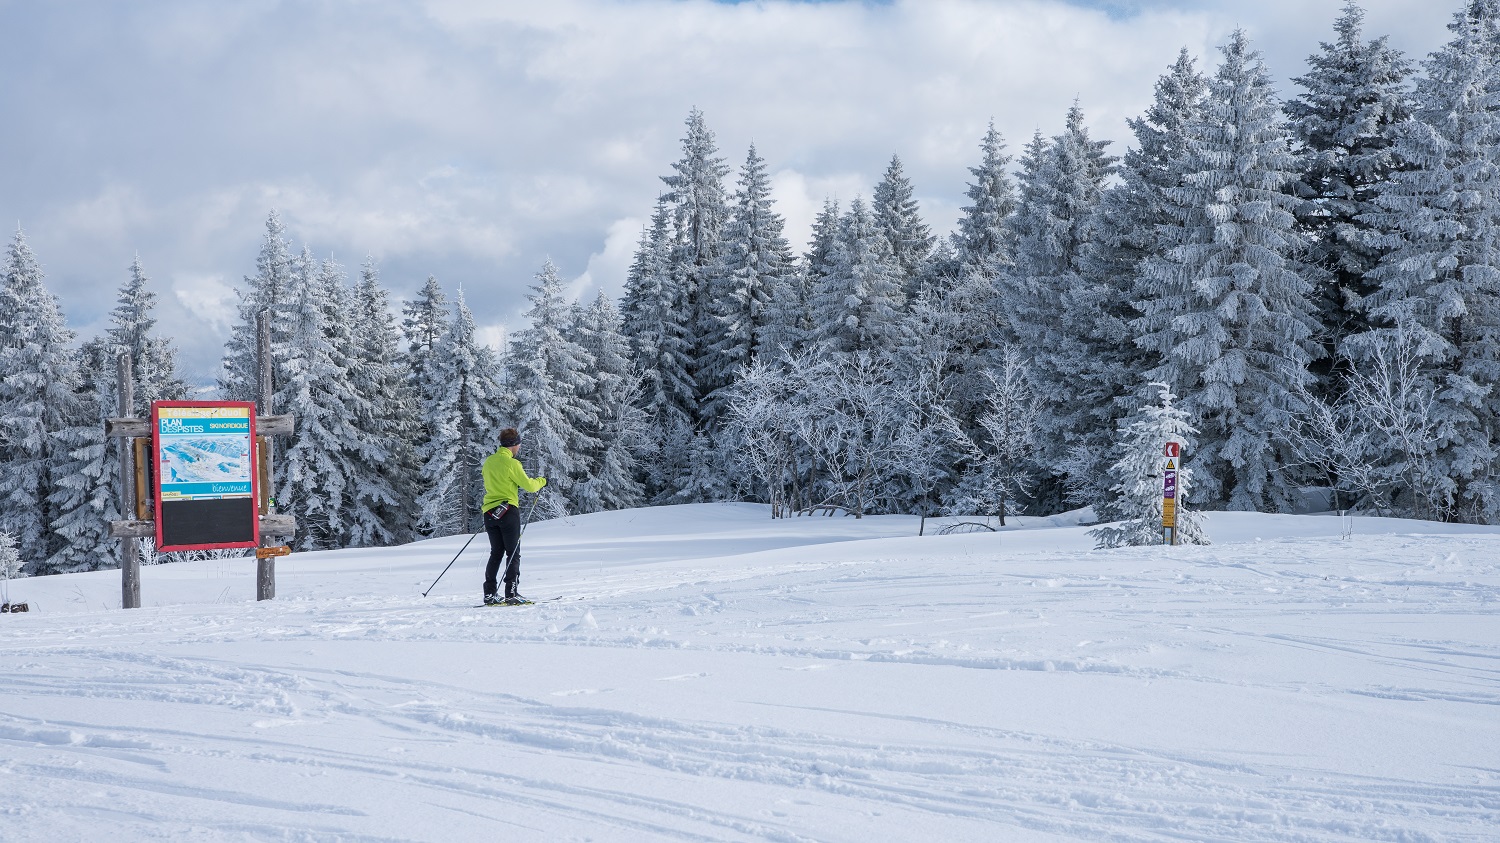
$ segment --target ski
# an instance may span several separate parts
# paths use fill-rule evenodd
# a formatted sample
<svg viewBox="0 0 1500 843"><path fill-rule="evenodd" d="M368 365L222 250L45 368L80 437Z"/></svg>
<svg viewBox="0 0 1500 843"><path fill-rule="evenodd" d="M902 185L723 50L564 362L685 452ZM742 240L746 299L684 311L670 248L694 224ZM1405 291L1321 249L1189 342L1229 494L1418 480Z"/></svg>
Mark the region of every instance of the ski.
<svg viewBox="0 0 1500 843"><path fill-rule="evenodd" d="M508 603L478 604L472 608L506 608L531 605L534 605L538 603L555 602L563 600L563 596L556 596L558 597L546 598L539 600L532 600L528 599L523 602L517 603Z"/></svg>

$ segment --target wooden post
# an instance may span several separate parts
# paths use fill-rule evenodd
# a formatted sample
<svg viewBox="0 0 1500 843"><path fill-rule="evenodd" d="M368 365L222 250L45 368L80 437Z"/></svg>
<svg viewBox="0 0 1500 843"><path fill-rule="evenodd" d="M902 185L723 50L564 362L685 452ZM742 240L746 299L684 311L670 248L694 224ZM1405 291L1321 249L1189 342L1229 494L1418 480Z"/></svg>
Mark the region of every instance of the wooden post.
<svg viewBox="0 0 1500 843"><path fill-rule="evenodd" d="M259 415L272 415L274 387L272 375L270 310L266 309L257 313L257 359L259 390ZM275 556L257 558L257 600L268 600L275 598ZM259 449L262 466L262 476L271 481L275 475L273 470L274 448L271 436L260 437ZM267 515L275 515L274 488L262 488L261 493L267 503L263 510ZM261 545L267 546L268 537L262 532Z"/></svg>
<svg viewBox="0 0 1500 843"><path fill-rule="evenodd" d="M132 537L121 538L122 607L127 609L141 607L140 585L141 567L137 539ZM136 487L135 450L129 440L119 438L120 466L119 488L120 492L120 511L122 519L128 517L136 507L135 498ZM118 410L120 417L127 418L133 416L133 395L132 356L128 350L121 353L117 359Z"/></svg>

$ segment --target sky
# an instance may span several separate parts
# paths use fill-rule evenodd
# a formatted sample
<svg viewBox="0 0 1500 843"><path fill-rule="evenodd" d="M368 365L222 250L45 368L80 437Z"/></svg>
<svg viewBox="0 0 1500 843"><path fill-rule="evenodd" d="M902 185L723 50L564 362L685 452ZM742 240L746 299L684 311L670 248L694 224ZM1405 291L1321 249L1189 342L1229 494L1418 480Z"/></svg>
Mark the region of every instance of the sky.
<svg viewBox="0 0 1500 843"><path fill-rule="evenodd" d="M579 298L620 294L626 267L681 143L689 110L701 109L734 178L752 142L772 173L774 196L799 254L823 199L868 196L895 154L899 156L930 226L952 231L987 123L994 121L1015 156L1033 133L1056 134L1076 99L1093 133L1121 153L1131 139L1125 122L1148 106L1154 83L1184 46L1211 72L1230 32L1244 28L1288 97L1308 55L1329 39L1343 0L1104 0L893 0L889 2L710 2L706 0L549 0L545 2L338 0L319 2L144 0L0 1L0 219L23 230L79 339L102 332L131 262L138 254L157 294L159 330L177 340L182 372L193 382L213 382L244 277L252 274L270 210L280 213L294 248L339 261L353 278L370 257L397 300L414 295L432 274L452 297L461 288L485 341L497 345L524 325L528 290L544 261L553 261ZM1368 0L1366 29L1418 59L1447 41L1446 25L1462 0Z"/></svg>

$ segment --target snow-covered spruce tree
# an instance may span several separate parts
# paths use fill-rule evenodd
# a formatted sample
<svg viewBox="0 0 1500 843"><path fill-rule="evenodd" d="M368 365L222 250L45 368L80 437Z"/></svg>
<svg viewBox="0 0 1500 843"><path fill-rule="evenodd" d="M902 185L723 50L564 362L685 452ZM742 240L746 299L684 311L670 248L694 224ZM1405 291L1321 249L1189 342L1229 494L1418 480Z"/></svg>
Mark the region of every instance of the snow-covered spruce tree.
<svg viewBox="0 0 1500 843"><path fill-rule="evenodd" d="M908 300L913 300L926 273L926 264L936 239L929 226L922 220L912 184L904 173L901 161L897 155L893 155L881 182L876 186L872 198L872 212L877 226L890 244L893 257L900 270L902 288Z"/></svg>
<svg viewBox="0 0 1500 843"><path fill-rule="evenodd" d="M1119 373L1109 372L1105 380L1090 380L1098 354L1109 353L1121 338L1108 335L1105 311L1119 300L1085 280L1082 270L1087 228L1099 204L1105 180L1111 176L1116 159L1104 153L1108 141L1093 141L1089 135L1077 102L1069 109L1064 132L1045 143L1038 137L1028 146L1020 179L1022 196L1010 224L1015 237L1014 265L1000 276L1000 307L1006 315L1007 341L1027 356L1026 371L1043 406L1037 420L1039 440L1072 457L1074 468L1097 465L1110 446L1108 431ZM1059 476L1050 482L1048 509L1060 504ZM1068 478L1074 486L1087 487L1093 479L1085 475Z"/></svg>
<svg viewBox="0 0 1500 843"><path fill-rule="evenodd" d="M952 240L957 261L964 274L976 273L985 278L993 280L1009 265L1013 252L1013 236L1008 221L1017 205L1016 189L1007 169L1012 159L1005 153L1005 143L992 121L981 143L981 161L979 166L969 168L975 180L967 186L966 195L973 204L964 207Z"/></svg>
<svg viewBox="0 0 1500 843"><path fill-rule="evenodd" d="M1152 383L1158 394L1158 402L1143 405L1129 422L1121 424L1116 452L1118 458L1111 468L1116 499L1109 506L1109 511L1120 523L1102 526L1090 531L1100 548L1162 544L1163 540L1163 476L1166 442L1179 442L1183 454L1194 454L1194 436L1198 431L1191 425L1189 413L1174 405L1175 397L1165 383ZM1175 519L1178 544L1209 544L1200 513L1186 508L1194 471L1178 464L1177 473Z"/></svg>
<svg viewBox="0 0 1500 843"><path fill-rule="evenodd" d="M643 455L643 479L647 496L655 501L670 497L685 457L668 442L691 438L694 400L690 349L692 333L677 297L670 273L672 241L670 212L663 199L658 201L650 229L644 233L627 274L621 308L623 329L629 343L631 366L643 377L639 405L646 413L651 439Z"/></svg>
<svg viewBox="0 0 1500 843"><path fill-rule="evenodd" d="M401 331L405 346L398 365L405 383L405 391L414 405L413 416L408 422L414 429L407 434L408 460L406 472L415 484L408 490L408 501L414 501L425 492L422 478L424 458L418 455L425 451L437 434L428 424L430 411L439 401L445 389L437 369L438 346L451 327L452 316L447 298L436 278L430 275L415 298L403 303ZM414 507L412 518L419 521L418 508Z"/></svg>
<svg viewBox="0 0 1500 843"><path fill-rule="evenodd" d="M583 398L594 390L594 359L576 342L569 338L570 308L563 296L563 282L550 259L542 267L527 299L533 304L525 315L530 326L514 335L506 379L516 403L515 427L522 433L531 462L531 474L548 477L548 486L541 491L541 509L560 516L577 511L579 488L590 470L585 455L598 452L602 444L589 432L601 429L597 408L589 405Z"/></svg>
<svg viewBox="0 0 1500 843"><path fill-rule="evenodd" d="M357 475L353 496L362 517L350 524L349 546L383 545L408 541L412 537L414 523L411 502L415 497L415 465L411 444L419 434L417 407L400 367L400 335L389 305L389 294L382 284L373 258L367 257L351 295L348 311L351 343L348 378L350 391L366 400L354 425L362 432L360 446L365 450L352 454Z"/></svg>
<svg viewBox="0 0 1500 843"><path fill-rule="evenodd" d="M825 354L852 354L896 347L901 331L899 316L906 303L899 272L889 245L863 201L857 197L840 221L838 237L830 254L828 272L813 290L811 303L816 345Z"/></svg>
<svg viewBox="0 0 1500 843"><path fill-rule="evenodd" d="M56 514L50 526L61 543L44 565L48 572L59 573L117 567L118 540L109 536L108 522L120 518L118 505L119 461L103 432L104 420L117 415L117 361L112 346L98 337L84 344L79 353L79 388L76 402L77 416L68 426L52 433L56 456L51 469L51 511Z"/></svg>
<svg viewBox="0 0 1500 843"><path fill-rule="evenodd" d="M1367 277L1376 287L1365 300L1373 328L1348 340L1347 347L1358 364L1371 358L1383 340L1400 331L1419 349L1421 377L1435 397L1436 435L1432 442L1435 481L1441 494L1437 518L1500 522L1500 490L1495 487L1500 410L1500 1L1470 0L1449 25L1455 37L1425 61L1426 75L1417 81L1415 118L1399 127L1394 150L1400 164L1376 196L1378 210L1361 218L1380 233L1372 241L1385 255ZM1396 454L1387 454L1381 461L1396 462ZM1405 498L1424 490L1406 490Z"/></svg>
<svg viewBox="0 0 1500 843"><path fill-rule="evenodd" d="M833 268L832 259L839 240L840 209L837 202L829 197L815 219L807 252L803 254L797 267L774 292L761 345L774 357L799 354L813 345L817 337L813 300Z"/></svg>
<svg viewBox="0 0 1500 843"><path fill-rule="evenodd" d="M713 297L707 304L708 315L716 324L699 366L700 416L710 435L722 425L726 401L723 391L733 383L740 371L759 353L766 331L767 310L774 292L794 270L794 259L783 233L784 221L774 210L765 164L752 144L740 174L713 282Z"/></svg>
<svg viewBox="0 0 1500 843"><path fill-rule="evenodd" d="M136 255L129 269L129 276L117 293L117 304L111 314L111 325L104 337L114 353L127 350L131 353L134 400L140 413L146 411L152 402L162 400L182 400L188 395L188 386L176 373L176 352L172 339L154 332L156 321L153 312L158 295L150 290L150 280L146 275L140 258ZM106 411L112 414L118 409L106 406ZM103 380L114 384L112 376Z"/></svg>
<svg viewBox="0 0 1500 843"><path fill-rule="evenodd" d="M510 397L503 392L497 373L501 367L493 349L476 341L474 320L460 287L456 298L454 317L434 349L434 375L443 387L431 404L422 406L422 418L431 438L417 451L420 464L417 530L426 536L443 536L482 530L481 504L483 496L482 461L498 447L497 433L517 410Z"/></svg>
<svg viewBox="0 0 1500 843"><path fill-rule="evenodd" d="M46 288L40 265L19 228L5 256L0 287L0 529L14 534L22 560L30 573L51 573L46 561L61 547L61 539L49 530L57 515L53 495L53 470L67 446L56 434L79 423L76 358L69 346L73 339L55 296Z"/></svg>
<svg viewBox="0 0 1500 843"><path fill-rule="evenodd" d="M1167 189L1175 222L1160 228L1159 253L1143 262L1143 315L1133 322L1142 346L1160 356L1161 362L1148 376L1180 391L1183 408L1198 420L1201 432L1195 465L1204 503L1242 510L1278 511L1290 508L1296 497L1296 478L1283 469L1286 453L1278 433L1286 423L1283 400L1319 350L1315 338L1317 323L1307 284L1294 257L1302 244L1292 212L1296 200L1283 190L1296 177L1288 133L1273 95L1269 73L1239 30L1223 49L1224 60L1209 86L1201 118L1185 126L1186 152L1177 166L1183 186Z"/></svg>
<svg viewBox="0 0 1500 843"><path fill-rule="evenodd" d="M591 417L597 419L597 425L584 433L598 445L585 456L586 468L577 493L577 511L584 512L629 508L641 505L645 492L636 477L639 456L650 443L646 412L638 405L642 378L630 365L627 343L621 331L619 314L611 300L601 291L591 306L580 312L574 326L577 342L593 362L589 391L581 397L593 410Z"/></svg>
<svg viewBox="0 0 1500 843"><path fill-rule="evenodd" d="M225 401L258 401L260 396L257 358L258 314L263 310L271 311L271 347L273 361L280 361L295 318L293 312L293 259L285 233L285 227L276 211L272 209L266 221L266 232L256 263L256 276L245 276L243 287L236 291L239 297L239 320L232 326L230 336L226 342L218 390ZM280 383L282 373L273 370L273 382Z"/></svg>
<svg viewBox="0 0 1500 843"><path fill-rule="evenodd" d="M1310 244L1306 261L1324 271L1313 297L1319 311L1324 357L1314 365L1325 382L1316 392L1327 396L1337 385L1326 382L1339 358L1336 352L1345 337L1368 330L1370 324L1358 304L1374 290L1368 277L1380 254L1362 218L1377 210L1373 197L1398 166L1393 147L1396 127L1410 116L1409 63L1381 37L1367 42L1361 39L1365 10L1350 0L1335 23L1336 43L1322 43L1320 52L1308 57L1309 72L1294 80L1304 91L1284 106L1304 164L1295 192L1302 202L1297 212Z"/></svg>
<svg viewBox="0 0 1500 843"><path fill-rule="evenodd" d="M79 352L79 422L57 433L59 457L53 468L55 517L51 527L65 543L48 561L48 567L59 572L115 567L118 541L108 535L108 521L119 519L118 492L119 440L104 437L103 421L118 414L118 354L130 351L135 412L144 414L155 400L182 400L188 389L175 373L175 350L170 339L155 335L153 311L156 295L149 290L149 283L138 255L129 268L129 277L121 286L106 335L85 342Z"/></svg>
<svg viewBox="0 0 1500 843"><path fill-rule="evenodd" d="M729 203L724 181L731 169L718 154L714 133L707 126L702 112L694 107L686 120L687 133L682 140L682 157L672 165L674 174L660 177L669 190L665 196L674 226L673 246L669 254L667 271L676 305L686 317L695 400L703 396L702 385L696 381L706 351L720 338L721 326L710 314L709 303L719 297L720 291L716 278L725 227L730 217ZM702 422L695 402L691 410L695 426Z"/></svg>
<svg viewBox="0 0 1500 843"><path fill-rule="evenodd" d="M296 416L296 430L277 455L278 485L276 492L278 507L297 516L300 528L293 545L302 551L345 547L355 523L365 530L370 514L353 498L358 477L355 461L363 445L355 420L368 412L368 398L351 392L349 380L348 329L342 311L342 270L330 260L320 264L305 247L301 256L294 260L291 290L294 318L278 364L282 374L272 399L277 412Z"/></svg>
<svg viewBox="0 0 1500 843"><path fill-rule="evenodd" d="M1109 472L1111 449L1100 447L1100 432L1111 438L1121 418L1134 412L1141 398L1132 389L1160 359L1136 344L1131 322L1141 315L1133 305L1151 292L1141 281L1141 263L1157 251L1160 227L1172 227L1176 221L1167 191L1181 186L1181 173L1175 168L1186 154L1185 126L1197 119L1208 83L1197 70L1195 61L1184 48L1171 68L1156 82L1153 103L1142 116L1128 121L1137 143L1125 153L1118 171L1119 183L1105 191L1085 228L1080 267L1085 284L1074 298L1091 353L1075 361L1080 406L1089 408L1085 417L1075 419L1071 427L1085 432L1085 445L1062 453L1061 461L1068 476L1069 499L1101 509L1111 497Z"/></svg>

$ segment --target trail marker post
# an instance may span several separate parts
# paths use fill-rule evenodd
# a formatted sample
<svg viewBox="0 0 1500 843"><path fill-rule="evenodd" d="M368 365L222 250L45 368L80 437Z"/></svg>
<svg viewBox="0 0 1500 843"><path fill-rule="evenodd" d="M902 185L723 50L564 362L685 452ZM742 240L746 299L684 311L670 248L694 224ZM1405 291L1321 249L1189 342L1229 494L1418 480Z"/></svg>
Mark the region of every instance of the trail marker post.
<svg viewBox="0 0 1500 843"><path fill-rule="evenodd" d="M1179 442L1167 442L1164 448L1165 463L1162 474L1163 480L1162 521L1164 543L1168 545L1177 545L1176 514L1178 491L1177 477L1181 458Z"/></svg>

